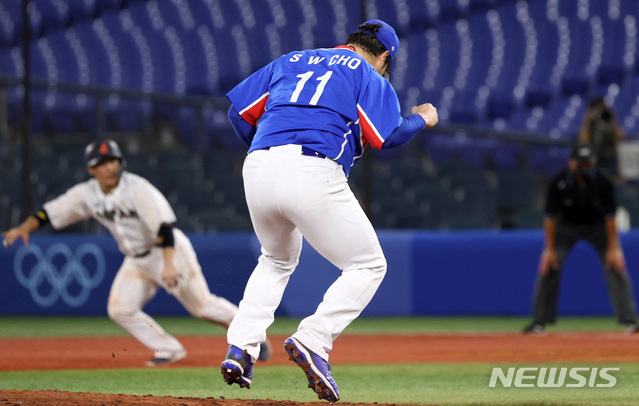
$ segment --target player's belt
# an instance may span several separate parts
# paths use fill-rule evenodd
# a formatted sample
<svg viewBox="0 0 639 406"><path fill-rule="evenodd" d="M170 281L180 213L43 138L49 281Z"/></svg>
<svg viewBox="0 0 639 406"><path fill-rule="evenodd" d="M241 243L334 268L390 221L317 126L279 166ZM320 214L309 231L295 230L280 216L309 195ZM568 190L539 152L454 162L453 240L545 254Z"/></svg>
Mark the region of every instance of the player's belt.
<svg viewBox="0 0 639 406"><path fill-rule="evenodd" d="M326 157L326 155L322 153L318 152L307 147L302 145L301 148L301 154L307 156L317 157L321 159L327 158ZM272 147L265 147L267 148L263 148L263 150L268 150Z"/></svg>
<svg viewBox="0 0 639 406"><path fill-rule="evenodd" d="M326 155L319 152L313 150L305 146L302 146L301 149L301 153L302 155L311 156L317 157L322 159L326 158Z"/></svg>

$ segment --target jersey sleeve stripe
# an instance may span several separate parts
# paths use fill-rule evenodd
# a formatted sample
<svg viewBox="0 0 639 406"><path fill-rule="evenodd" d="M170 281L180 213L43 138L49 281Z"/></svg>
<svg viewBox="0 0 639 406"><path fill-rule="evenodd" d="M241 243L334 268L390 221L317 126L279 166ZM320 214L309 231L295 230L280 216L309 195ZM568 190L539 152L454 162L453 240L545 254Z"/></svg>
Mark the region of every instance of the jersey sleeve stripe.
<svg viewBox="0 0 639 406"><path fill-rule="evenodd" d="M269 92L267 92L258 98L258 99L242 110L239 113L243 119L253 126L256 126L258 119L262 116L265 111L265 106L269 96Z"/></svg>
<svg viewBox="0 0 639 406"><path fill-rule="evenodd" d="M361 132L363 137L372 147L377 149L381 149L383 144L384 140L375 127L359 104L357 106L358 112Z"/></svg>

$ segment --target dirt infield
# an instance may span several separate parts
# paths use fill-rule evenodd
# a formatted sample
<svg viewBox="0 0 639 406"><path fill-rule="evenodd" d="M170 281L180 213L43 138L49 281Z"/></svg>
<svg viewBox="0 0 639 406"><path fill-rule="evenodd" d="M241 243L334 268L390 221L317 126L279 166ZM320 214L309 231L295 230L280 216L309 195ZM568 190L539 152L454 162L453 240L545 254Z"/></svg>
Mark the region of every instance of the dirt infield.
<svg viewBox="0 0 639 406"><path fill-rule="evenodd" d="M639 334L628 335L620 332L598 333L551 333L540 336L517 334L431 334L409 335L344 335L338 339L330 360L331 364L404 363L507 362L639 362ZM131 337L88 338L22 338L0 339L0 370L69 369L95 369L142 367L151 356L149 351ZM293 405L328 404L324 402L303 403L286 401L185 398L77 393L53 391L28 391L0 390L0 405L117 405L201 405L224 406L253 405L260 406L273 405L286 406ZM225 337L179 336L188 351L188 358L173 365L177 367L215 367L223 359L226 349ZM269 365L290 364L284 351L279 348L286 337L275 336L270 338L276 350ZM411 351L394 351L398 342ZM339 402L345 406L353 404Z"/></svg>
<svg viewBox="0 0 639 406"><path fill-rule="evenodd" d="M172 397L164 396L154 396L148 395L142 396L115 394L117 395L90 393L77 393L57 391L34 391L0 390L0 405L23 406L40 406L45 405L76 406L148 406L152 405L173 406L246 406L327 406L329 402L305 402L279 401L267 399L263 400L242 400L207 398ZM370 406L366 404L338 402L338 406ZM373 406L403 406L401 405L377 404Z"/></svg>

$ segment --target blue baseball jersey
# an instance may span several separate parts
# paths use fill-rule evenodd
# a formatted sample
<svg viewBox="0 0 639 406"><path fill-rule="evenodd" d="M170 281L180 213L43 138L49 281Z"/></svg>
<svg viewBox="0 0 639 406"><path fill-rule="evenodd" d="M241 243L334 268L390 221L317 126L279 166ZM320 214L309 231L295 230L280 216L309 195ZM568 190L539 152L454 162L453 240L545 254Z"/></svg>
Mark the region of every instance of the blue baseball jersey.
<svg viewBox="0 0 639 406"><path fill-rule="evenodd" d="M291 52L273 61L243 81L228 93L227 97L243 119L252 126L257 126L255 133L242 140L249 144L249 152L274 146L298 143L323 154L342 165L347 176L355 161L360 157L366 145L381 149L384 143L403 122L397 95L389 82L376 72L366 60L349 47L340 46L332 49L319 49ZM426 125L419 117L418 130Z"/></svg>

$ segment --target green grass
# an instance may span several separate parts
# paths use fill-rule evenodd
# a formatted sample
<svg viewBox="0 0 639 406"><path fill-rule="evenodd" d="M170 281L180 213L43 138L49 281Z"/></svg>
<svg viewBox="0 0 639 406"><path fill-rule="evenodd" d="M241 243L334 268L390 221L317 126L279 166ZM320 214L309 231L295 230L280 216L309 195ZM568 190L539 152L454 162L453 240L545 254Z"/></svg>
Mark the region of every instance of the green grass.
<svg viewBox="0 0 639 406"><path fill-rule="evenodd" d="M395 334L430 333L514 332L518 332L530 321L526 318L515 317L387 317L385 318L359 318L348 327L344 334L373 334L386 333ZM120 336L127 335L122 329L106 317L0 317L0 337ZM180 335L224 335L226 329L191 317L154 317L170 333ZM561 318L557 324L549 327L546 331L619 331L622 327L611 317L593 317L589 318ZM269 334L280 335L293 334L301 319L289 318L276 318L275 322L268 330Z"/></svg>
<svg viewBox="0 0 639 406"><path fill-rule="evenodd" d="M510 366L563 367L575 366L600 367L604 364L548 363L541 364L465 363L444 364L372 365L338 365L332 371L340 387L343 402L374 403L460 405L588 405L636 405L639 398L639 363L617 363L606 365L621 368L615 375L618 384L612 388L488 388L492 367L506 368ZM109 370L19 371L0 372L0 389L27 389L36 390L53 389L62 391L165 395L169 396L289 400L308 402L317 400L312 391L307 388L303 374L294 366L258 366L255 370L255 380L250 390L223 384L218 368L118 369ZM391 334L430 333L517 332L528 322L528 318L510 317L487 317L426 318L411 317L407 318L359 318L346 330L344 334L372 334L381 332ZM0 321L0 337L87 336L122 336L127 334L106 317L2 317ZM171 333L179 335L224 335L225 329L190 317L157 317L158 322ZM548 331L620 331L621 327L610 317L592 318L563 318ZM270 334L284 335L292 334L300 319L278 318L269 330Z"/></svg>
<svg viewBox="0 0 639 406"><path fill-rule="evenodd" d="M465 405L636 405L639 394L636 384L639 380L639 364L618 363L610 366L620 367L616 386L612 388L488 388L492 367L530 366L535 364L422 364L400 365L368 365L364 368L356 365L341 365L333 369L335 378L340 386L342 402L372 403ZM128 369L93 371L21 371L0 373L0 388L35 390L51 389L75 392L92 392L184 397L291 400L309 402L317 400L312 391L306 387L306 381L301 371L292 366L255 367L255 381L250 390L224 384L217 368ZM543 365L563 367L568 365L555 363ZM590 367L603 365L573 364Z"/></svg>

